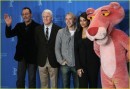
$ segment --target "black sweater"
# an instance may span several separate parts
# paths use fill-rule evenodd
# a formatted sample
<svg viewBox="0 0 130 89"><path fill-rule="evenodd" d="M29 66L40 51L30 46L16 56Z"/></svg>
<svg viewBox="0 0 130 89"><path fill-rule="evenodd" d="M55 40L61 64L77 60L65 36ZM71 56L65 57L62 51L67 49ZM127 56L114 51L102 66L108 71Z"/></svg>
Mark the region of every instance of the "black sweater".
<svg viewBox="0 0 130 89"><path fill-rule="evenodd" d="M15 60L20 61L24 59L25 61L31 64L37 63L36 62L36 48L34 38L34 34L35 30L34 32L36 26L41 25L37 23L32 20L32 22L28 25L26 26L24 22L18 23L16 25L12 30L10 25L10 27L7 27L6 25L6 29L5 33L7 38L11 38L12 37L17 36L17 41L16 50L14 58Z"/></svg>
<svg viewBox="0 0 130 89"><path fill-rule="evenodd" d="M82 38L82 30L77 30L75 34L74 46L75 56L75 63L76 69L81 69L79 68L85 69L89 69L87 68L92 69L93 69L100 66L100 61L98 57L95 53L93 49L93 42L88 39L89 38L83 39Z"/></svg>

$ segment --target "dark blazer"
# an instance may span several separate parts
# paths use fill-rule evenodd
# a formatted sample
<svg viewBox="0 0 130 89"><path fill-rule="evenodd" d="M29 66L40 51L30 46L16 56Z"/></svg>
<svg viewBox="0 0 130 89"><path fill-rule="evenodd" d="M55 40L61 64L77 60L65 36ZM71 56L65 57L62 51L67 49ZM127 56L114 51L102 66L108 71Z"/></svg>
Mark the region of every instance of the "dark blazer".
<svg viewBox="0 0 130 89"><path fill-rule="evenodd" d="M46 60L48 56L48 58L49 62L52 67L54 67L54 68L59 66L59 64L56 59L55 52L55 42L57 33L59 29L60 29L62 28L53 23L50 36L49 40L46 39L44 31L44 25L38 26L35 30L35 37L37 48L37 64L42 67L46 64Z"/></svg>
<svg viewBox="0 0 130 89"><path fill-rule="evenodd" d="M17 39L17 41L16 50L14 58L15 60L20 61L24 59L29 63L33 64L36 63L36 50L34 35L35 30L34 30L36 26L41 25L37 23L32 20L32 22L28 25L26 26L24 22L20 23L17 23L15 27L13 28L15 29L11 29L11 26L9 27L6 26L6 30L5 33L7 38L11 38L12 37L17 36L18 41Z"/></svg>
<svg viewBox="0 0 130 89"><path fill-rule="evenodd" d="M75 63L76 69L82 69L80 68L85 69L92 69L93 70L97 68L99 69L100 65L100 61L98 57L95 53L93 47L93 42L88 39L89 38L83 39L82 38L82 30L78 30L75 32L74 45L75 57L75 61L76 65Z"/></svg>

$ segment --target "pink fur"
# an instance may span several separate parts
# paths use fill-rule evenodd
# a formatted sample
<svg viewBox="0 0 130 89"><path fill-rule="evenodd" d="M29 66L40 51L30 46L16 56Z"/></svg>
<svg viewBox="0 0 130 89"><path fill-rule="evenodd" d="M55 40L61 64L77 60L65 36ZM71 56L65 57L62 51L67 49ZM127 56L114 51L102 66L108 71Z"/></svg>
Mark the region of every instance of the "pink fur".
<svg viewBox="0 0 130 89"><path fill-rule="evenodd" d="M114 28L115 25L121 22L125 15L124 10L120 5L118 2L111 2L109 5L103 6L95 10L91 8L90 8L85 12L88 14L88 18L92 18L91 22L86 33L88 38L93 41L94 41L94 49L97 55L100 57L101 61L101 75L102 87L105 88L114 88L112 89L121 88L128 88L129 86L129 79L127 67L128 57L128 36L122 31L118 29Z"/></svg>

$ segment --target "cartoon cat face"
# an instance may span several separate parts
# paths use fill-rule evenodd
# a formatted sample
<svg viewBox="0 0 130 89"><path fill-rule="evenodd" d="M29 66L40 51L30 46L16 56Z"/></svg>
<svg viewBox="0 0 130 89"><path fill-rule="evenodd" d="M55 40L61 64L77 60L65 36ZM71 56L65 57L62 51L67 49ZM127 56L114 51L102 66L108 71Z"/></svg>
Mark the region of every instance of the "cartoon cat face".
<svg viewBox="0 0 130 89"><path fill-rule="evenodd" d="M95 10L92 8L88 8L86 11L87 15L88 15L87 17L91 22L86 33L87 33L87 37L92 41L96 41L97 44L102 45L106 44L108 41L108 36L111 32L113 30L114 26L121 22L125 15L124 10L120 5L118 2L111 2L109 5L103 6Z"/></svg>

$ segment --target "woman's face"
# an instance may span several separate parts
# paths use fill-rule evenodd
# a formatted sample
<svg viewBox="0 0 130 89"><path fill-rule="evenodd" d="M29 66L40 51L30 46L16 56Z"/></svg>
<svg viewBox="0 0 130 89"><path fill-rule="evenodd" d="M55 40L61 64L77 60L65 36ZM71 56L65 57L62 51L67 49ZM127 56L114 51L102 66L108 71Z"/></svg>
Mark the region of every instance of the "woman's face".
<svg viewBox="0 0 130 89"><path fill-rule="evenodd" d="M81 17L80 18L80 24L82 28L88 27L87 26L87 20L85 18Z"/></svg>

